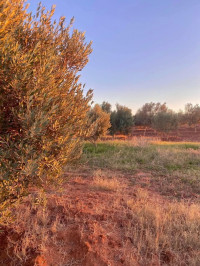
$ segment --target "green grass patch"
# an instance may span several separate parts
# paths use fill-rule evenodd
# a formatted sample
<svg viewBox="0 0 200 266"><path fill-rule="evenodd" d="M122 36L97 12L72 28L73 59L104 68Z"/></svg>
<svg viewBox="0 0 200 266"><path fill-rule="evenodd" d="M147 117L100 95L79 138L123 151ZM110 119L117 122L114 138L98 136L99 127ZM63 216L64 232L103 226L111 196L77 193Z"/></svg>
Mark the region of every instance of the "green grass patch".
<svg viewBox="0 0 200 266"><path fill-rule="evenodd" d="M95 146L90 143L86 143L83 151L82 162L83 164L87 164L91 169L107 169L115 171L122 171L124 174L133 175L138 171L146 172L152 174L151 185L156 187L157 189L165 194L172 194L178 197L185 195L189 195L193 193L200 193L200 145L188 143L174 144L149 144L144 146L134 145L127 143L100 142Z"/></svg>

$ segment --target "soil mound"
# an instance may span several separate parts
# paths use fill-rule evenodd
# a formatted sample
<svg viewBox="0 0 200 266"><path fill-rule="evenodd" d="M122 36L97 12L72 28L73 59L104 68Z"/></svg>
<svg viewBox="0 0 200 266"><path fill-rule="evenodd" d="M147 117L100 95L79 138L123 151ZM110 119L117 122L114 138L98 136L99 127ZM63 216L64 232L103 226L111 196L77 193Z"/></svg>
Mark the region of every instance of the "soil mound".
<svg viewBox="0 0 200 266"><path fill-rule="evenodd" d="M122 207L123 203L120 193L109 191L96 189L93 185L92 178L78 178L68 183L61 194L49 190L48 195L45 216L41 211L33 208L30 210L28 200L25 204L19 211L22 213L14 227L15 235L14 240L14 233L5 228L0 234L0 240L1 246L0 251L1 265L38 265L42 266L51 265L75 265L86 266L133 265L130 261L137 265L133 258L126 262L129 251L129 247L130 239L126 238L123 233L123 229L126 225L126 221ZM25 237L27 237L26 241L30 243L24 243ZM27 256L21 256L24 251ZM26 249L22 252L22 246Z"/></svg>

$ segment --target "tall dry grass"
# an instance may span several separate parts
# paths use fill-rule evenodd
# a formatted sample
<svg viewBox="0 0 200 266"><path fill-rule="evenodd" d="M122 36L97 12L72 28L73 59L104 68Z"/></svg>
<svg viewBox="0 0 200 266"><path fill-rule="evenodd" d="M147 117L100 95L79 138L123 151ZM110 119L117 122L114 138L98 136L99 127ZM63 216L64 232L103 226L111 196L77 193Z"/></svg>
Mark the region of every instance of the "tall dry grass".
<svg viewBox="0 0 200 266"><path fill-rule="evenodd" d="M200 206L197 204L189 204L185 202L163 202L158 199L153 199L147 190L139 189L136 193L136 198L127 200L127 205L130 210L131 216L125 232L126 236L130 238L133 245L136 250L137 260L143 265L153 265L150 263L158 263L155 265L193 265L195 266L200 265Z"/></svg>

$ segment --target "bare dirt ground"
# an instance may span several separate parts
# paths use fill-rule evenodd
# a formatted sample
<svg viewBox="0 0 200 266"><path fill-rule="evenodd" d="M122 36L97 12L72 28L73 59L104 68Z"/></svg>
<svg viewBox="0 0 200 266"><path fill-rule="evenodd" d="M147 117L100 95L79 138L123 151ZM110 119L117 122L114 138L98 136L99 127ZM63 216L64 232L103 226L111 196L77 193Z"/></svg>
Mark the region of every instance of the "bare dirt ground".
<svg viewBox="0 0 200 266"><path fill-rule="evenodd" d="M26 260L20 263L20 255L22 252L20 245L25 245L21 239L25 237L25 232L19 228L26 228L28 221L34 223L37 211L32 208L29 214L23 213L25 219L28 217L27 221L21 221L20 216L16 224L16 230L5 230L0 233L0 265L60 265L104 266L125 265L139 265L134 250L131 237L125 234L126 228L130 223L131 219L126 202L130 198L135 198L135 189L125 177L119 174L117 177L119 180L114 189L109 190L109 185L104 187L98 184L94 183L94 178L90 173L85 172L77 174L69 173L67 175L71 175L71 179L68 183L64 185L62 192L59 193L49 190L47 194L47 205L48 215L38 228L38 232L40 235L41 226L46 227L46 240L41 247L41 251L35 247L26 252ZM160 196L155 193L154 196L161 205L163 201ZM152 265L160 265L156 256L152 261ZM148 175L140 172L139 175L144 177L148 183ZM171 258L165 253L164 260L168 261ZM29 201L26 201L25 206L29 205ZM14 245L19 245L18 250ZM17 251L19 258L16 257ZM30 242L34 240L29 239Z"/></svg>
<svg viewBox="0 0 200 266"><path fill-rule="evenodd" d="M66 181L59 189L51 188L46 188L45 193L32 189L30 195L21 203L13 207L14 221L13 225L7 225L0 227L0 266L70 266L74 265L83 266L128 266L195 265L200 265L200 244L199 239L200 217L198 181L197 175L199 164L199 148L193 144L189 149L181 150L179 155L177 148L165 149L149 146L114 146L102 143L95 148L91 145L86 146L82 160L79 164L68 169L64 176ZM180 164L182 172L169 172ZM186 180L182 180L185 174Z"/></svg>

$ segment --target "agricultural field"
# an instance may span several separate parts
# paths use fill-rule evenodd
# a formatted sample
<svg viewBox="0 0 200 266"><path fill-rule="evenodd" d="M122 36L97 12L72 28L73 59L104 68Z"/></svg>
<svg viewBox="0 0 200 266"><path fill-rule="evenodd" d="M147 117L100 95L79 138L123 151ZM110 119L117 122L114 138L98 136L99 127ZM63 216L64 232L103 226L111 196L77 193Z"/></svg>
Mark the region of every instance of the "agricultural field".
<svg viewBox="0 0 200 266"><path fill-rule="evenodd" d="M0 236L0 249L1 265L28 265L78 265L82 266L117 265L200 265L200 143L186 143L152 142L140 139L132 141L113 141L99 142L95 145L90 143L85 143L80 163L67 167L63 177L64 181L63 185L56 190L50 187L43 191L33 190L23 203L14 206L15 222L11 229L5 226Z"/></svg>
<svg viewBox="0 0 200 266"><path fill-rule="evenodd" d="M0 266L190 266L200 266L200 107L198 91L199 73L196 68L199 63L199 21L200 0L192 4L188 1L136 1L50 1L44 0L38 4L36 0L0 0L0 177ZM91 67L84 69L91 58L92 62Z"/></svg>

